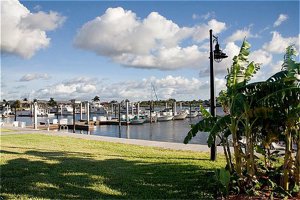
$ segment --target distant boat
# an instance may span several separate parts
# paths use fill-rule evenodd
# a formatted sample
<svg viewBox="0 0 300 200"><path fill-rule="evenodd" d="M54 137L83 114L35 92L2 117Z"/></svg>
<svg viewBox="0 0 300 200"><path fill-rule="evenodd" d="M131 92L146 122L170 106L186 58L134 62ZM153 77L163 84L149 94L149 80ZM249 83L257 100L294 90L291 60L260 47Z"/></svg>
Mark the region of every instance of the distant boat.
<svg viewBox="0 0 300 200"><path fill-rule="evenodd" d="M198 116L198 111L192 111L186 116L189 118L194 118Z"/></svg>
<svg viewBox="0 0 300 200"><path fill-rule="evenodd" d="M133 118L130 122L130 124L136 125L140 125L144 123L146 120L147 119L139 118L137 116Z"/></svg>
<svg viewBox="0 0 300 200"><path fill-rule="evenodd" d="M169 121L173 119L173 114L171 110L172 109L167 108L165 109L159 113L158 118L157 116L157 121Z"/></svg>
<svg viewBox="0 0 300 200"><path fill-rule="evenodd" d="M174 116L173 120L182 120L186 118L188 114L186 113L188 112L182 111L180 113Z"/></svg>
<svg viewBox="0 0 300 200"><path fill-rule="evenodd" d="M107 115L108 113L108 112L105 108L105 107L100 104L100 101L94 101L90 106L90 113L98 114L103 115Z"/></svg>
<svg viewBox="0 0 300 200"><path fill-rule="evenodd" d="M166 121L171 121L173 118L173 116L168 115L165 115L157 117L157 121L161 121L159 122Z"/></svg>

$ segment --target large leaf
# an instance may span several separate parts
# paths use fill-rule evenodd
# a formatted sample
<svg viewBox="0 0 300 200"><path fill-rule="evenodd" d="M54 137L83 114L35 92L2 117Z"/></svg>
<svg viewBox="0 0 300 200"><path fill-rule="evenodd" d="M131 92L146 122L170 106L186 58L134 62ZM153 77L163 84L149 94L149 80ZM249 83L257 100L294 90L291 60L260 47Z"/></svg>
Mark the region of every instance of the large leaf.
<svg viewBox="0 0 300 200"><path fill-rule="evenodd" d="M228 128L230 124L231 120L231 115L226 115L218 119L210 131L210 132L207 143L210 148L213 143L214 141L214 139L217 135L218 134L222 132L225 132Z"/></svg>
<svg viewBox="0 0 300 200"><path fill-rule="evenodd" d="M217 117L207 117L209 118L204 118L201 120L196 124L191 125L191 129L188 133L184 140L184 143L187 144L192 138L196 136L199 131L206 132L210 132L210 131L214 125L217 120Z"/></svg>
<svg viewBox="0 0 300 200"><path fill-rule="evenodd" d="M210 112L209 112L201 105L199 106L200 112L203 118L208 118L212 116Z"/></svg>

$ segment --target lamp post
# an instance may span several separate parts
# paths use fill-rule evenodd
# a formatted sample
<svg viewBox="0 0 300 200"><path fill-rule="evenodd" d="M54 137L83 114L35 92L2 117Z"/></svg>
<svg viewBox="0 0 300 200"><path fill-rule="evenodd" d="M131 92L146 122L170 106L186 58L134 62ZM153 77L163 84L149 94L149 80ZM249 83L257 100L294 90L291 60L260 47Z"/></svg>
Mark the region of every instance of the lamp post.
<svg viewBox="0 0 300 200"><path fill-rule="evenodd" d="M218 37L214 36L212 32L212 30L209 31L210 35L210 58L210 90L211 88L210 95L210 111L212 116L215 117L216 115L216 109L215 92L214 79L214 75L213 60L215 60L217 62L221 62L222 60L223 59L228 57L226 54L221 51L218 42ZM210 159L214 161L216 160L216 155L217 151L216 144L216 137L214 137L214 140L212 145L211 146L211 152ZM216 40L215 50L213 50L213 42L215 42Z"/></svg>

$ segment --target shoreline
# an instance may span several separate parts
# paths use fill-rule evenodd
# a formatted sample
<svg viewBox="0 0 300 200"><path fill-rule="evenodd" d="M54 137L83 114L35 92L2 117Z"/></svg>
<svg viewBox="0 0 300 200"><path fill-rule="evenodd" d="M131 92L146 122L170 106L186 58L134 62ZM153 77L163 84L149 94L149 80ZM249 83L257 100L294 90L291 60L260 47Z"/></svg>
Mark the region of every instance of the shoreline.
<svg viewBox="0 0 300 200"><path fill-rule="evenodd" d="M190 151L201 152L210 152L210 148L206 145L194 144L188 144L168 142L154 141L145 140L137 139L132 139L112 137L95 135L89 135L85 134L73 133L61 131L54 131L36 130L28 128L24 128L14 127L5 125L0 128L3 129L7 129L12 131L7 132L3 132L1 131L0 135L24 134L42 134L56 136L64 136L82 139L100 141L115 143L129 144L133 145L153 147L172 150ZM222 153L223 155L223 150L222 146L218 146L217 149L218 153Z"/></svg>

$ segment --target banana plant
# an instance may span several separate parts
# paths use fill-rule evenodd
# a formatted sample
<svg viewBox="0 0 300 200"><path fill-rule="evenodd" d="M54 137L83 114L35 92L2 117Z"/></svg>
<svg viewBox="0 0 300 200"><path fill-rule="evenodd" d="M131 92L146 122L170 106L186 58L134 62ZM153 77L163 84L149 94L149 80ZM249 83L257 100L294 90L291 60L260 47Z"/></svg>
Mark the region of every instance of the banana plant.
<svg viewBox="0 0 300 200"><path fill-rule="evenodd" d="M230 113L222 117L211 118L205 118L193 126L184 141L186 143L194 136L196 135L198 131L209 131L210 133L208 140L208 145L210 145L211 141L214 136L220 136L220 133L227 133L227 136L232 134L233 146L234 150L235 164L234 169L241 178L242 176L242 161L243 153L240 146L239 141L238 127L239 127L242 115L245 111L246 102L244 96L239 93L238 89L246 85L251 78L259 69L260 65L253 62L249 62L248 60L250 45L246 40L244 40L241 47L239 54L233 58L233 63L230 69L228 69L228 75L226 76L227 82L227 91L223 91L221 97L221 102L224 106L223 108ZM226 163L230 165L230 163Z"/></svg>

